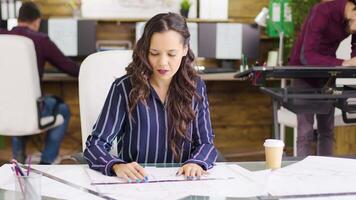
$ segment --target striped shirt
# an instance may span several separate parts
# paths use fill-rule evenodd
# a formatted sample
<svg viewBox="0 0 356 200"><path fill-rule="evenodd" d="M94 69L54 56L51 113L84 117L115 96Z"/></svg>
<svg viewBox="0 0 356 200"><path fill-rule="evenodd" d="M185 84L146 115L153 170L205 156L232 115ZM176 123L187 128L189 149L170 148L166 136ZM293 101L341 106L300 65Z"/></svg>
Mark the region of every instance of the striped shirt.
<svg viewBox="0 0 356 200"><path fill-rule="evenodd" d="M166 108L151 85L151 93L146 101L147 106L140 101L133 111L131 117L128 116L129 102L129 95L132 88L130 77L126 75L115 80L111 87L103 108L99 117L93 128L92 134L87 138L84 156L91 168L97 170L106 175L115 175L111 167L117 163L128 163L134 161L140 163L174 163L174 157L168 143L168 125ZM196 117L188 127L189 136L190 140L184 140L181 146L182 152L180 158L180 163L196 163L206 170L211 168L217 157L217 153L213 143L214 136L211 125L209 107L205 84L200 78L197 82L197 93L202 97L200 101L193 98L192 107L196 114ZM117 140L118 156L111 155L109 152L115 139Z"/></svg>

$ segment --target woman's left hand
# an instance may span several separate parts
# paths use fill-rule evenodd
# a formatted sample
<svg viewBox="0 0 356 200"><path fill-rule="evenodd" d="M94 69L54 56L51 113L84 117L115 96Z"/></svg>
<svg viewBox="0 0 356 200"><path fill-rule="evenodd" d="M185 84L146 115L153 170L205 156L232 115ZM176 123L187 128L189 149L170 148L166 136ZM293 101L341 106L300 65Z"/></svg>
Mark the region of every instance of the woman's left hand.
<svg viewBox="0 0 356 200"><path fill-rule="evenodd" d="M184 175L188 180L193 179L196 177L198 179L200 179L201 176L208 173L207 171L206 171L200 166L194 163L188 163L179 168L178 173L177 171L177 176L182 175Z"/></svg>

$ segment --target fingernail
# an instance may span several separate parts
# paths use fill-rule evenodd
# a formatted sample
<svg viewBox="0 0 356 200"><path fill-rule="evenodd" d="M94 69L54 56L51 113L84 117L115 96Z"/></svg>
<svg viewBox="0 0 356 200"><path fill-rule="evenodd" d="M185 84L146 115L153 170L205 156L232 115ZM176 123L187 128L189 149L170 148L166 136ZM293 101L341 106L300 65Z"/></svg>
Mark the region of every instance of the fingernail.
<svg viewBox="0 0 356 200"><path fill-rule="evenodd" d="M144 176L144 180L147 181L148 181L148 176Z"/></svg>
<svg viewBox="0 0 356 200"><path fill-rule="evenodd" d="M136 179L137 184L138 183L141 182L141 179Z"/></svg>
<svg viewBox="0 0 356 200"><path fill-rule="evenodd" d="M132 182L131 179L128 179L128 183L131 183Z"/></svg>

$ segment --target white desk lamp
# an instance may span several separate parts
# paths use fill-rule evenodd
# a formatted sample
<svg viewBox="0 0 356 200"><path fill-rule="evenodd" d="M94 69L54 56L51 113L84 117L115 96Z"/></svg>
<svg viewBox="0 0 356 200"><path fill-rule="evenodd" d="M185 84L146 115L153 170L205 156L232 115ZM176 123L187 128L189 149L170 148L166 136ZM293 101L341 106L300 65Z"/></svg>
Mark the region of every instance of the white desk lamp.
<svg viewBox="0 0 356 200"><path fill-rule="evenodd" d="M283 55L284 37L284 31L279 29L280 28L276 27L274 23L271 23L278 32L279 34L279 44L278 57L277 66L282 66L283 64ZM260 26L265 27L267 26L266 22L269 17L268 15L269 11L268 9L264 7L257 16L256 15L255 22Z"/></svg>

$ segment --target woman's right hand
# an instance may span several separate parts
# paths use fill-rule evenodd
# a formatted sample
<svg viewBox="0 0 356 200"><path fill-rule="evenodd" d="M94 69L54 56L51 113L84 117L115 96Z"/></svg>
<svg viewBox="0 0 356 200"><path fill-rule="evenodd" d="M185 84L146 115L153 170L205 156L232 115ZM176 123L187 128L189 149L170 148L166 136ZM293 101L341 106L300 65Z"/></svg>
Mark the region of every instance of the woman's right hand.
<svg viewBox="0 0 356 200"><path fill-rule="evenodd" d="M117 176L127 181L128 182L144 182L148 181L148 176L143 167L136 162L130 162L132 163L120 164L114 164L112 168L114 172L115 172Z"/></svg>
<svg viewBox="0 0 356 200"><path fill-rule="evenodd" d="M356 66L356 57L352 57L351 59L345 60L343 61L342 66L346 66L347 67L352 66Z"/></svg>

